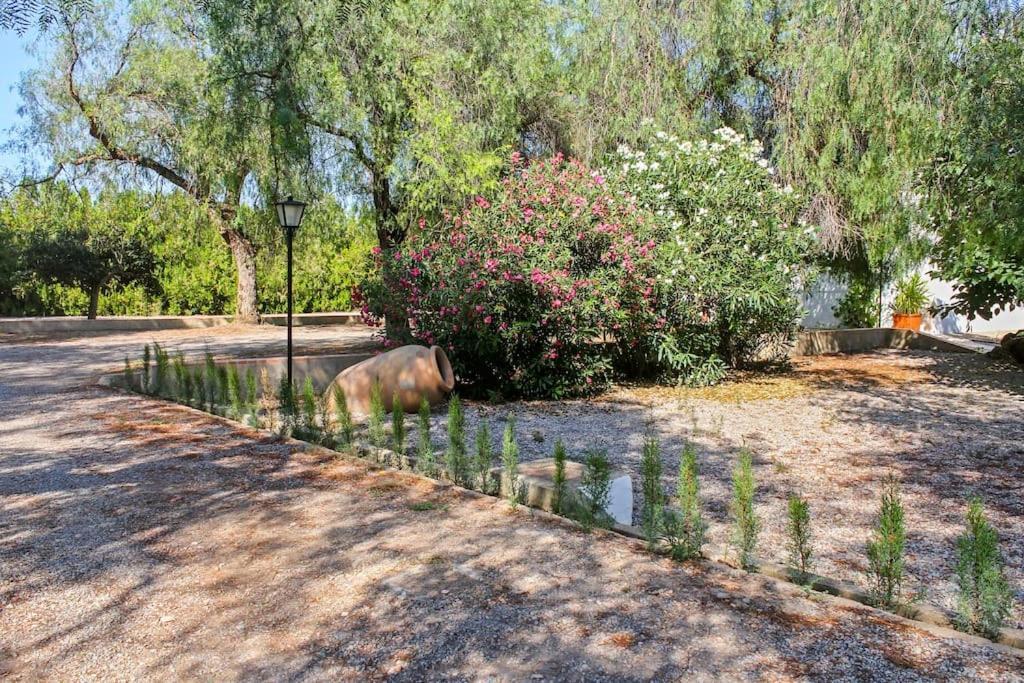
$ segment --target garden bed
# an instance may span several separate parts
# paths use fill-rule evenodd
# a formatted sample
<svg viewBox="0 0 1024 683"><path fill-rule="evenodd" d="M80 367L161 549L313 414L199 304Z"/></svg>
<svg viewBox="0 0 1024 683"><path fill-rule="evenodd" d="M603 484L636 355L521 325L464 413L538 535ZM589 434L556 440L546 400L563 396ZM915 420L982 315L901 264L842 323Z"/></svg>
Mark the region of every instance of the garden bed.
<svg viewBox="0 0 1024 683"><path fill-rule="evenodd" d="M728 543L729 478L739 449L747 445L754 453L758 487L757 509L765 524L756 554L770 560L786 561L785 513L787 497L796 492L810 501L818 573L864 585L865 547L877 510L881 483L889 473L901 477L907 510L909 590L950 609L955 601L955 538L962 530L967 498L980 495L994 524L999 529L1011 584L1018 589L1017 604L1008 626L1024 626L1024 542L1024 406L1024 371L972 354L942 354L907 351L878 351L867 354L796 359L793 372L771 376L759 375L711 388L620 387L592 400L523 402L498 405L467 402L468 433L472 434L481 415L490 420L493 434L500 434L506 415L515 414L522 460L549 457L556 439L563 439L572 460L589 448L605 449L614 465L634 475L635 510L643 504L638 480L641 445L646 433L656 436L662 444L665 490L673 494L680 451L687 440L697 445L700 457L702 493L713 543ZM442 447L444 415L435 416L437 447Z"/></svg>
<svg viewBox="0 0 1024 683"><path fill-rule="evenodd" d="M810 501L814 552L813 571L845 584L843 594L865 587L866 545L874 524L882 482L892 474L902 480L908 536L903 600L925 600L951 613L956 596L955 578L956 538L962 532L968 498L980 495L1002 537L1011 586L1022 586L1024 505L1020 493L1024 484L1024 428L1019 419L1024 402L1024 372L976 354L881 350L859 355L798 358L787 373L737 375L729 382L709 387L622 386L587 400L465 404L467 445L472 453L480 419L487 418L495 456L509 416L515 416L520 463L551 457L556 441L564 442L570 460L590 461L589 453L604 451L610 468L633 478L634 524L639 524L643 500L640 455L644 439L655 438L660 443L663 471L661 483L671 506L682 447L691 442L699 453L702 508L709 523L709 558L720 556L730 539L730 477L742 448L754 453L757 512L764 528L753 554L776 568L787 563L786 505L791 494ZM237 360L172 363L162 373L192 377L184 402L261 427L295 429L296 436L335 447L350 443L333 427L325 433L320 426L328 418L318 394L335 365L348 366L356 355L318 356L302 367L309 380L300 416L282 419L270 374L278 370L278 359L255 360L250 368ZM448 434L444 409L430 413L433 462L444 465ZM417 460L369 448L368 456L405 468ZM420 450L415 420L406 420L405 452L409 457ZM392 444L390 420L382 415L377 444ZM373 440L373 430L362 424L353 436L359 448ZM141 375L134 373L106 379L138 389ZM481 485L473 474L466 483L492 488L502 468L493 468ZM1019 596L1007 626L1019 629L1023 612ZM247 390L258 373L261 397ZM640 533L635 527L621 527L628 536ZM182 400L173 380L170 393Z"/></svg>

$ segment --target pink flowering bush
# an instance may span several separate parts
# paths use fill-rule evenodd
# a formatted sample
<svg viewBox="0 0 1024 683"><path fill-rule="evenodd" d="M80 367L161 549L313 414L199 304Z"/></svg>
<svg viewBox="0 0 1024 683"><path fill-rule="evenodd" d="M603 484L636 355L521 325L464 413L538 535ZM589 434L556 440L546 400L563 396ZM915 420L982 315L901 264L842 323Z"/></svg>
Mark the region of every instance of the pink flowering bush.
<svg viewBox="0 0 1024 683"><path fill-rule="evenodd" d="M460 214L448 217L436 230L423 229L393 253L379 255L378 277L361 287L364 316L378 325L389 302L404 302L409 328L387 343L439 344L447 351L460 380L481 392L511 397L559 397L586 393L606 384L616 370L635 369L652 356L648 342L665 322L657 307L657 247L653 217L630 197L579 162L556 157L526 165L514 154L511 171L492 198L477 197Z"/></svg>

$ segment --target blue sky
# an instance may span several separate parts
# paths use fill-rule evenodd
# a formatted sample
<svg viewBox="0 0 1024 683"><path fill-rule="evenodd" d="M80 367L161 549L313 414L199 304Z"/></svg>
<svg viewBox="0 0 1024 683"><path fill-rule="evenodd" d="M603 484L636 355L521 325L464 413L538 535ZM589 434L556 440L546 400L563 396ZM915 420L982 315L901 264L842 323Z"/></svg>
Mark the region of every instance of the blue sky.
<svg viewBox="0 0 1024 683"><path fill-rule="evenodd" d="M36 34L32 31L21 37L9 31L2 31L0 35L0 85L0 141L5 142L10 138L10 128L22 122L16 113L22 102L17 87L22 73L36 64L36 57L29 54L26 49L36 38ZM0 150L0 176L4 176L19 165L19 158Z"/></svg>

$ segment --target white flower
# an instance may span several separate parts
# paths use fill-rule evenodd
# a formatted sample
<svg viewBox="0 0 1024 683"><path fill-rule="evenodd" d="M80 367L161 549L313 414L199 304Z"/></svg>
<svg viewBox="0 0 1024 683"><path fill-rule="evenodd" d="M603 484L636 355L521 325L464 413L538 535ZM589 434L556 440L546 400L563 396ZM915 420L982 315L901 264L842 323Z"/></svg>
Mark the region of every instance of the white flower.
<svg viewBox="0 0 1024 683"><path fill-rule="evenodd" d="M768 162L765 158L760 158L757 160L757 164L762 168L767 168L768 166Z"/></svg>
<svg viewBox="0 0 1024 683"><path fill-rule="evenodd" d="M791 185L787 184L782 190L784 194L789 195L793 193L793 189Z"/></svg>
<svg viewBox="0 0 1024 683"><path fill-rule="evenodd" d="M758 227L759 224L757 220L755 219L753 220L751 220L751 226L754 227Z"/></svg>
<svg viewBox="0 0 1024 683"><path fill-rule="evenodd" d="M665 186L661 183L655 183L650 187L655 190L662 190Z"/></svg>
<svg viewBox="0 0 1024 683"><path fill-rule="evenodd" d="M667 138L667 137L666 133L660 130L655 133L655 137L660 140L663 140Z"/></svg>

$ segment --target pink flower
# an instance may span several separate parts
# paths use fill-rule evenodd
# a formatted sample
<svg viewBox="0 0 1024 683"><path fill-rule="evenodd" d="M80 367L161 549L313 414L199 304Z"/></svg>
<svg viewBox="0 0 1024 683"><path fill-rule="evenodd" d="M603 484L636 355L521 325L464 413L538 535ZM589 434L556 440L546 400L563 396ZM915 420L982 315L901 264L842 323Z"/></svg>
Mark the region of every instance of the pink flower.
<svg viewBox="0 0 1024 683"><path fill-rule="evenodd" d="M491 324L493 319L492 316L488 315L486 316L485 316L483 320L485 324Z"/></svg>

